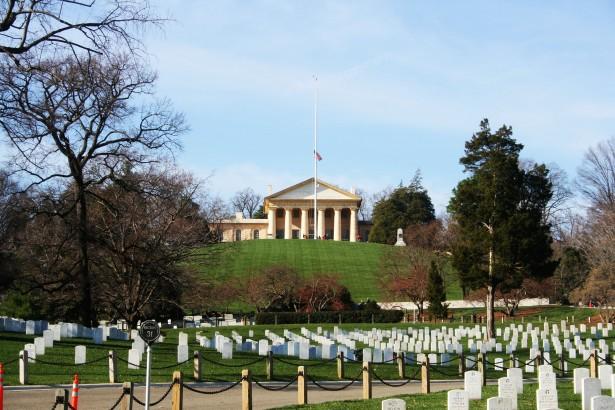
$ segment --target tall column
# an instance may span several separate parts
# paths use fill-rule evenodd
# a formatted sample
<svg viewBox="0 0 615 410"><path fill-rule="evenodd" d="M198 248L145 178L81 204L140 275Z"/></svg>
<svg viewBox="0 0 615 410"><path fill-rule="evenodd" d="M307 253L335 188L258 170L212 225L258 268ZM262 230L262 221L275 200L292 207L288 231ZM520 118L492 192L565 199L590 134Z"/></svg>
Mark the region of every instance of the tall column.
<svg viewBox="0 0 615 410"><path fill-rule="evenodd" d="M290 208L285 208L285 223L284 238L287 239L292 239L291 220L292 222L292 209Z"/></svg>
<svg viewBox="0 0 615 410"><path fill-rule="evenodd" d="M357 212L356 208L351 208L350 211L350 236L349 241L352 242L356 242L357 234Z"/></svg>
<svg viewBox="0 0 615 410"><path fill-rule="evenodd" d="M308 219L308 209L301 209L301 238L305 238L306 240L309 236Z"/></svg>
<svg viewBox="0 0 615 410"><path fill-rule="evenodd" d="M335 207L334 212L334 229L333 240L336 241L340 241L341 239L341 209Z"/></svg>
<svg viewBox="0 0 615 410"><path fill-rule="evenodd" d="M275 239L276 229L276 209L272 209L271 206L268 211L268 219L267 238L270 239Z"/></svg>
<svg viewBox="0 0 615 410"><path fill-rule="evenodd" d="M321 238L324 236L325 230L325 210L323 209L318 209L318 231L317 236Z"/></svg>

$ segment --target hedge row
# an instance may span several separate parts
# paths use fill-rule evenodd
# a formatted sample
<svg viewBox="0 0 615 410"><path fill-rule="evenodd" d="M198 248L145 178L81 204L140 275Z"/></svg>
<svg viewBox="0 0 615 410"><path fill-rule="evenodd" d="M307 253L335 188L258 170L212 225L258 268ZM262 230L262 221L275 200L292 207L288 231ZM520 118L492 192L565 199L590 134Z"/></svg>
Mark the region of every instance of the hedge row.
<svg viewBox="0 0 615 410"><path fill-rule="evenodd" d="M265 312L257 313L255 318L256 324L296 324L319 323L396 323L401 321L404 313L400 310L376 310L374 311L328 311L308 313L298 312Z"/></svg>

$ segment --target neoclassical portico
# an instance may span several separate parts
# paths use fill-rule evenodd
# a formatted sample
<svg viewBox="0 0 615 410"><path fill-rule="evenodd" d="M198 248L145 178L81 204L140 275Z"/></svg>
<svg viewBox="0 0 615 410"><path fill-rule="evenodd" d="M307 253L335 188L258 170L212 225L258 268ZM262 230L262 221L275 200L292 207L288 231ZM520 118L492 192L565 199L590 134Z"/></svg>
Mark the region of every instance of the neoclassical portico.
<svg viewBox="0 0 615 410"><path fill-rule="evenodd" d="M361 203L361 198L352 191L347 191L319 179L317 190L317 224L315 233L314 226L314 179L311 178L300 183L270 195L264 199L264 210L268 216L267 221L267 238L290 239L311 239L315 236L322 239L345 240L356 242L358 233L358 222L357 213Z"/></svg>

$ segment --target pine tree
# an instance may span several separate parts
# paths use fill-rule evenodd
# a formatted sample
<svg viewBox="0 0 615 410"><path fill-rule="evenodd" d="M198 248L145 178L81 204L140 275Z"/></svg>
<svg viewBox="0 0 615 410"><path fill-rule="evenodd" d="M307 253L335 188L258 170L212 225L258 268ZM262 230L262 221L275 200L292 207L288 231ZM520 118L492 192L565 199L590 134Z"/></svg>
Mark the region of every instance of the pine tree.
<svg viewBox="0 0 615 410"><path fill-rule="evenodd" d="M434 318L446 318L448 313L448 304L444 303L446 300L446 291L443 278L435 261L432 261L431 264L428 277L428 300L429 302L428 311Z"/></svg>

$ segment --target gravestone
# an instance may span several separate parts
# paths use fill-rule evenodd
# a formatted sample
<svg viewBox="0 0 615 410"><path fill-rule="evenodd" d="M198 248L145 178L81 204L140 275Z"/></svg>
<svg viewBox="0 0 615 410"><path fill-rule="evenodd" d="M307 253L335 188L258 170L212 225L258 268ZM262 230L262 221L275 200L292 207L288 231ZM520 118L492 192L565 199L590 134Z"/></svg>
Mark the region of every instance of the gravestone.
<svg viewBox="0 0 615 410"><path fill-rule="evenodd" d="M188 345L188 334L183 332L179 332L179 340L178 344L181 345Z"/></svg>
<svg viewBox="0 0 615 410"><path fill-rule="evenodd" d="M382 401L381 408L383 410L406 410L406 404L404 400L400 399L387 399Z"/></svg>
<svg viewBox="0 0 615 410"><path fill-rule="evenodd" d="M598 366L598 375L601 382L601 388L605 390L610 388L611 378L613 374L613 369L611 365L607 364L603 364Z"/></svg>
<svg viewBox="0 0 615 410"><path fill-rule="evenodd" d="M260 339L258 343L258 352L259 356L267 356L268 354L269 349L268 340L264 339Z"/></svg>
<svg viewBox="0 0 615 410"><path fill-rule="evenodd" d="M35 345L32 343L30 344L26 344L25 343L23 351L24 350L28 352L28 363L35 363L36 355Z"/></svg>
<svg viewBox="0 0 615 410"><path fill-rule="evenodd" d="M395 246L406 246L406 244L403 238L403 232L402 228L398 228L397 233L397 240L395 244Z"/></svg>
<svg viewBox="0 0 615 410"><path fill-rule="evenodd" d="M309 343L307 343L301 342L299 346L299 358L302 360L309 360L310 358L310 347Z"/></svg>
<svg viewBox="0 0 615 410"><path fill-rule="evenodd" d="M492 397L487 400L487 410L511 410L515 409L512 406L512 402L510 398L498 397Z"/></svg>
<svg viewBox="0 0 615 410"><path fill-rule="evenodd" d="M189 352L188 350L189 346L180 344L177 348L177 363L181 363L187 361L188 359Z"/></svg>
<svg viewBox="0 0 615 410"><path fill-rule="evenodd" d="M517 410L517 388L515 382L509 377L498 378L498 396L501 398L506 398L510 399L511 410Z"/></svg>
<svg viewBox="0 0 615 410"><path fill-rule="evenodd" d="M536 410L544 410L559 409L558 402L557 390L551 389L537 389L536 392Z"/></svg>
<svg viewBox="0 0 615 410"><path fill-rule="evenodd" d="M25 330L26 335L34 335L35 333L35 322L30 320L29 320L27 321L26 322L26 332Z"/></svg>
<svg viewBox="0 0 615 410"><path fill-rule="evenodd" d="M471 400L480 400L482 397L482 375L480 372L471 370L464 373L464 389L468 394L468 398Z"/></svg>
<svg viewBox="0 0 615 410"><path fill-rule="evenodd" d="M35 350L37 356L46 354L45 353L45 339L42 337L38 337L34 339Z"/></svg>
<svg viewBox="0 0 615 410"><path fill-rule="evenodd" d="M503 358L497 357L499 358L495 358L494 365L495 370L498 371L503 371L504 369L504 362Z"/></svg>
<svg viewBox="0 0 615 410"><path fill-rule="evenodd" d="M93 343L98 345L103 343L103 332L104 332L102 328L97 328L92 330L92 337Z"/></svg>
<svg viewBox="0 0 615 410"><path fill-rule="evenodd" d="M54 337L54 331L52 330L45 330L44 332L43 330L43 335L44 343L46 348L51 348L53 347Z"/></svg>
<svg viewBox="0 0 615 410"><path fill-rule="evenodd" d="M77 364L82 364L86 362L87 351L86 346L82 345L79 345L75 346L74 354L75 354L74 362L77 366Z"/></svg>
<svg viewBox="0 0 615 410"><path fill-rule="evenodd" d="M233 343L231 342L224 342L222 345L222 359L232 359L233 357Z"/></svg>
<svg viewBox="0 0 615 410"><path fill-rule="evenodd" d="M596 396L601 396L601 384L600 380L596 378L591 378L589 377L582 380L582 390L581 394L582 398L582 410L591 410L591 399Z"/></svg>
<svg viewBox="0 0 615 410"><path fill-rule="evenodd" d="M582 392L582 380L585 378L589 378L590 374L589 369L585 368L577 368L573 370L573 390L575 394L581 394Z"/></svg>
<svg viewBox="0 0 615 410"><path fill-rule="evenodd" d="M611 410L615 409L615 398L607 396L594 396L591 401L591 410Z"/></svg>
<svg viewBox="0 0 615 410"><path fill-rule="evenodd" d="M469 400L468 393L464 390L450 390L447 395L447 410L469 410Z"/></svg>
<svg viewBox="0 0 615 410"><path fill-rule="evenodd" d="M556 389L556 377L555 373L549 372L544 373L540 374L539 379L539 388L547 390L548 389Z"/></svg>
<svg viewBox="0 0 615 410"><path fill-rule="evenodd" d="M128 352L128 369L138 369L140 365L141 360L142 352L136 349L130 349Z"/></svg>
<svg viewBox="0 0 615 410"><path fill-rule="evenodd" d="M515 385L518 394L523 394L523 376L522 369L518 368L511 368L507 369L507 377L511 379Z"/></svg>
<svg viewBox="0 0 615 410"><path fill-rule="evenodd" d="M538 374L539 376L544 373L553 373L553 367L550 365L548 364L538 365Z"/></svg>

